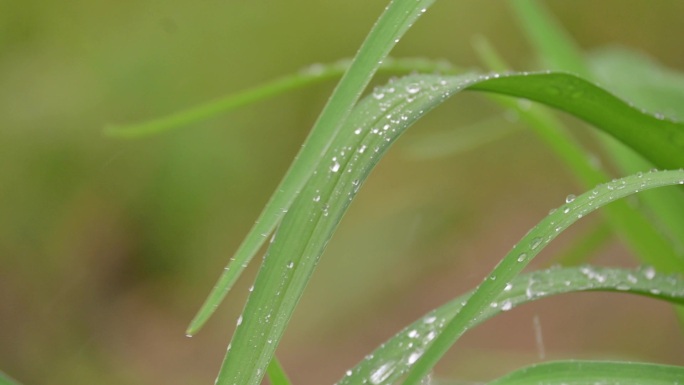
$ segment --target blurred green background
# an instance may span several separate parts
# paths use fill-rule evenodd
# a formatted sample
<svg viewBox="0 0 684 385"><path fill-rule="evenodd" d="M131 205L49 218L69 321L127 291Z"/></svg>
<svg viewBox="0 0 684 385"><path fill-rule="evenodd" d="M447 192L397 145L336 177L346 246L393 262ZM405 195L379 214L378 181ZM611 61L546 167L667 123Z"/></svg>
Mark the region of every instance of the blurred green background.
<svg viewBox="0 0 684 385"><path fill-rule="evenodd" d="M175 0L103 1L67 0L59 2L30 0L0 2L0 369L26 384L212 384L257 266L252 266L206 329L192 339L184 337L184 329L283 174L332 89L334 82L287 94L187 128L136 141L109 139L100 134L105 124L133 122L162 115L299 70L308 65L352 56L387 0L321 1L213 0L197 2ZM279 356L297 384L332 383L373 348L422 313L474 286L525 232L569 194L581 192L561 163L524 128L498 141L462 153L426 160L412 156L412 142L427 135L481 125L524 127L479 94L459 95L423 120L399 142L370 178L330 245L281 345ZM670 307L644 299L612 295L586 294L548 300L503 315L466 336L439 370L464 382L479 382L541 358L533 320L543 327L545 358L614 358L684 364L684 346ZM684 5L681 1L581 0L546 3L587 51L611 44L632 47L675 69L684 70ZM486 35L518 70L536 69L534 58L504 0L439 1L396 48L392 55L445 58L466 69L480 66L471 46L473 36ZM555 242L537 266L550 263L554 253L601 220L592 215ZM627 251L615 242L600 250L597 263L630 266L635 264ZM587 129L567 118L578 131Z"/></svg>

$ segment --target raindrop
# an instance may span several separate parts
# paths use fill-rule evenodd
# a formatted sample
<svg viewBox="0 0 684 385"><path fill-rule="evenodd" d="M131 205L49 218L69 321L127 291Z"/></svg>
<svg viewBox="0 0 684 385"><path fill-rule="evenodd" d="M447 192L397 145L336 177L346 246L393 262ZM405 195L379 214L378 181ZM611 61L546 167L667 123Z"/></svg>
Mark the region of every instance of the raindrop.
<svg viewBox="0 0 684 385"><path fill-rule="evenodd" d="M291 261L286 265L288 269L292 269L294 267L294 263L295 262Z"/></svg>
<svg viewBox="0 0 684 385"><path fill-rule="evenodd" d="M243 316L241 314L237 320L236 325L239 326L240 326L243 320Z"/></svg>
<svg viewBox="0 0 684 385"><path fill-rule="evenodd" d="M526 253L522 253L518 256L517 261L519 262L523 262L527 258L527 254Z"/></svg>
<svg viewBox="0 0 684 385"><path fill-rule="evenodd" d="M385 381L392 374L393 370L393 366L391 362L382 365L375 370L371 373L370 380L372 384L379 384Z"/></svg>
<svg viewBox="0 0 684 385"><path fill-rule="evenodd" d="M655 269L653 267L649 267L645 269L643 273L645 277L649 280L651 280L655 277L656 273Z"/></svg>
<svg viewBox="0 0 684 385"><path fill-rule="evenodd" d="M333 158L333 163L330 167L330 170L334 173L339 171L340 167L340 163L338 162L337 162L336 158Z"/></svg>
<svg viewBox="0 0 684 385"><path fill-rule="evenodd" d="M427 324L433 324L437 317L435 316L429 316L431 317L426 317L423 322Z"/></svg>
<svg viewBox="0 0 684 385"><path fill-rule="evenodd" d="M408 365L412 365L413 364L421 357L422 353L423 352L417 351L409 355L408 359L407 360Z"/></svg>
<svg viewBox="0 0 684 385"><path fill-rule="evenodd" d="M314 197L313 200L315 202L319 202L321 197L322 196L318 195Z"/></svg>
<svg viewBox="0 0 684 385"><path fill-rule="evenodd" d="M358 128L353 132L357 135L361 134L362 130L361 128Z"/></svg>
<svg viewBox="0 0 684 385"><path fill-rule="evenodd" d="M507 311L511 309L512 307L512 302L509 300L505 300L501 305L501 310L503 311Z"/></svg>
<svg viewBox="0 0 684 385"><path fill-rule="evenodd" d="M567 202L565 203L569 203L573 202L576 198L576 196L572 194L571 194L567 196L565 200Z"/></svg>
<svg viewBox="0 0 684 385"><path fill-rule="evenodd" d="M412 330L407 334L409 338L416 338L420 335L419 334L416 329Z"/></svg>
<svg viewBox="0 0 684 385"><path fill-rule="evenodd" d="M419 92L420 90L421 89L419 84L417 83L411 83L406 86L406 91L410 94L415 94Z"/></svg>
<svg viewBox="0 0 684 385"><path fill-rule="evenodd" d="M375 88L372 95L376 100L380 100L384 98L385 95L381 88Z"/></svg>
<svg viewBox="0 0 684 385"><path fill-rule="evenodd" d="M531 240L530 248L533 250L537 249L540 245L542 241L543 240L539 237L536 237Z"/></svg>
<svg viewBox="0 0 684 385"><path fill-rule="evenodd" d="M511 283L507 283L504 289L504 291L508 292L508 291L512 290L513 285Z"/></svg>

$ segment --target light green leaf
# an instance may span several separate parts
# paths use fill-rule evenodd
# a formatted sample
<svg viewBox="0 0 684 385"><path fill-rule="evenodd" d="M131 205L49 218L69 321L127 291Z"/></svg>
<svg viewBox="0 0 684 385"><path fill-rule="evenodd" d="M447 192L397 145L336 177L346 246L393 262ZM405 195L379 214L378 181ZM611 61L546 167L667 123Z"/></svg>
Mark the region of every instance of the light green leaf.
<svg viewBox="0 0 684 385"><path fill-rule="evenodd" d="M601 207L618 199L649 189L671 185L684 184L684 170L654 172L626 177L600 186L578 197L569 197L568 202L543 220L528 233L504 258L478 287L455 317L446 324L442 333L434 339L432 344L410 370L404 385L417 385L430 371L453 344L471 327L473 322L495 302L497 297L504 291L506 287L522 270L546 245L574 222ZM649 276L656 273L653 271Z"/></svg>
<svg viewBox="0 0 684 385"><path fill-rule="evenodd" d="M666 272L683 271L684 265L680 261L682 253L673 248L678 237L674 235L668 238L670 231L664 231L659 227L654 227L653 222L640 211L622 200L607 207L603 212L611 228L632 251L639 260ZM562 159L575 176L586 189L610 180L608 173L600 169L592 160L586 149L579 143L556 117L543 106L532 105L523 107L515 100L492 95L492 99L503 106L514 109L540 139ZM657 207L663 206L667 208L661 218L672 218L671 222L684 221L677 208L682 206L672 202L671 195L683 194L677 189L659 189L640 195L648 201L652 195L657 197ZM478 53L494 71L507 71L507 66L484 37L475 41ZM644 170L649 170L653 166L645 166ZM684 240L684 232L679 238ZM616 144L615 141L603 141ZM640 171L638 167L632 173ZM635 156L629 156L633 161ZM671 229L675 228L669 223ZM623 151L625 146L620 146Z"/></svg>
<svg viewBox="0 0 684 385"><path fill-rule="evenodd" d="M267 369L267 374L269 378L271 385L292 385L292 384L279 361L278 361L277 357L274 356L269 365Z"/></svg>
<svg viewBox="0 0 684 385"><path fill-rule="evenodd" d="M487 308L471 322L471 328L501 313L530 302L561 294L586 291L598 291L621 292L647 296L675 303L684 303L684 278L676 275L656 275L652 269L630 270L584 266L577 268L557 268L525 274L517 277L505 285L504 289ZM470 299L472 293L468 293L430 312L398 333L369 355L354 368L349 371L337 385L358 385L370 383L376 385L396 383L423 354L435 338L441 334L444 328Z"/></svg>
<svg viewBox="0 0 684 385"><path fill-rule="evenodd" d="M681 385L684 381L684 367L678 366L662 365L646 363L626 362L567 361L561 361L538 364L518 370L494 381L488 383L488 385L524 385L533 384L556 385L583 385L590 384L613 385Z"/></svg>
<svg viewBox="0 0 684 385"><path fill-rule="evenodd" d="M130 124L114 124L107 126L104 130L104 134L111 137L130 139L137 139L165 132L188 125L198 123L227 113L238 108L274 97L286 92L340 77L348 70L352 60L344 59L333 63L312 65L298 72L240 92L226 96L211 102L201 104L169 115L138 123ZM447 61L438 61L421 58L396 58L386 57L377 71L388 73L408 73L412 72L454 74L458 70Z"/></svg>
<svg viewBox="0 0 684 385"><path fill-rule="evenodd" d="M232 261L224 270L215 286L189 326L186 332L190 336L198 331L211 315L253 257L279 222L323 158L360 96L383 61L397 42L435 0L392 0L375 24L331 96L294 161L264 208L258 219L245 238L234 255Z"/></svg>

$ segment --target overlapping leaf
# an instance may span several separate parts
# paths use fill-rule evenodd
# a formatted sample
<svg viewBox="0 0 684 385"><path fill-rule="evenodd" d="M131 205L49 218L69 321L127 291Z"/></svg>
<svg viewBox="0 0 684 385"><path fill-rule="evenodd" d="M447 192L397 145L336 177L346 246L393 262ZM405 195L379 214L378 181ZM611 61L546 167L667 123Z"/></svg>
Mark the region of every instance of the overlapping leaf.
<svg viewBox="0 0 684 385"><path fill-rule="evenodd" d="M487 385L522 385L533 384L556 385L581 385L590 384L613 385L680 385L684 379L684 367L677 366L632 362L570 361L562 361L538 364L518 370L492 382Z"/></svg>
<svg viewBox="0 0 684 385"><path fill-rule="evenodd" d="M585 266L577 268L559 268L535 272L519 276L506 284L504 289L488 307L471 322L471 328L501 313L530 302L560 294L584 291L609 291L643 295L675 303L684 304L684 278L677 275L657 275L652 268L644 268L636 271ZM370 383L375 385L396 383L424 353L436 337L440 335L444 328L470 299L471 294L466 294L430 312L398 333L369 355L354 368L348 371L338 385L358 385Z"/></svg>
<svg viewBox="0 0 684 385"><path fill-rule="evenodd" d="M432 75L412 75L377 89L357 106L310 179L290 208L273 240L256 281L254 291L250 296L243 315L243 325L237 329L220 377L220 381L248 383L259 376L270 359L281 336L324 248L358 189L389 146L404 130L420 117L456 92L476 84L501 81L501 77L490 78L473 76L447 77ZM639 182L640 189L653 187L667 182L651 181L655 177L649 176ZM621 196L617 193L595 201L597 207ZM556 74L545 74L553 79L568 77L574 82L577 78L571 75ZM513 75L507 78L528 79L532 76ZM232 373L230 379L222 373ZM631 108L624 103L623 108Z"/></svg>

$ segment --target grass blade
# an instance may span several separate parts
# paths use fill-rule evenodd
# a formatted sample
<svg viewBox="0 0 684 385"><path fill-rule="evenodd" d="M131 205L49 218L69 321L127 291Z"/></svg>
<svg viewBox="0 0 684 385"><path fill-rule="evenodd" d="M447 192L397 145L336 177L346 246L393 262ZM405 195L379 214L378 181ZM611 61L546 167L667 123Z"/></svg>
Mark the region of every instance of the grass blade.
<svg viewBox="0 0 684 385"><path fill-rule="evenodd" d="M583 185L585 190L611 179L607 173L595 166L587 155L587 151L570 134L559 120L542 106L532 105L523 109L516 100L493 96L493 100L506 107L514 109L542 141L560 157ZM675 236L668 240L659 228L652 226L652 221L626 202L620 201L607 207L603 212L609 224L642 263L651 264L660 270L668 272L683 271L684 266L679 262L680 258L673 247ZM485 62L496 71L506 71L508 67L483 37L474 42L476 49ZM663 205L670 200L662 198L681 193L678 189L659 189L640 195L647 199L655 194L662 200L658 205ZM677 216L677 204L669 207L669 217ZM684 239L684 234L679 238Z"/></svg>
<svg viewBox="0 0 684 385"><path fill-rule="evenodd" d="M550 14L547 10L540 6L536 0L515 0L510 3L519 20L521 26L536 49L540 54L545 63L546 67L555 70L563 70L570 71L587 79L590 74L582 54L574 41Z"/></svg>
<svg viewBox="0 0 684 385"><path fill-rule="evenodd" d="M104 134L111 137L127 139L136 139L151 136L184 126L201 122L229 112L235 109L273 97L283 93L339 77L350 67L351 60L344 59L334 63L312 65L298 72L250 89L168 115L140 123L130 124L109 125L104 130ZM429 73L456 73L457 69L446 61L437 61L421 58L393 58L387 57L379 67L378 72L397 73L424 72Z"/></svg>
<svg viewBox="0 0 684 385"><path fill-rule="evenodd" d="M442 333L436 337L433 343L411 369L404 383L406 385L417 385L430 371L447 351L473 323L496 299L505 289L507 284L554 238L573 223L597 209L616 200L648 189L671 185L684 184L684 170L653 172L647 174L630 176L600 186L576 198L571 198L567 204L562 206L544 219L527 234L504 258L478 287L460 311L445 327Z"/></svg>
<svg viewBox="0 0 684 385"><path fill-rule="evenodd" d="M321 162L286 215L269 249L244 312L244 325L237 329L218 380L218 384L231 383L251 384L258 381L268 363L324 248L358 189L383 154L398 136L417 119L455 93L473 85L499 81L504 78L471 76L449 77L433 75L412 75L377 89L357 106L325 157L326 161ZM512 75L507 78L517 78L523 94L528 90L523 79L530 79L530 75ZM556 79L555 74L539 75L544 78ZM578 78L571 75L559 74L573 80Z"/></svg>
<svg viewBox="0 0 684 385"><path fill-rule="evenodd" d="M556 268L521 275L510 281L492 303L497 306L489 306L471 323L473 327L501 313L533 301L561 294L586 291L597 291L620 292L651 297L675 303L684 303L684 278L677 275L655 275L651 269L632 270L591 267L586 266L577 268ZM461 309L470 300L470 292L428 313L398 333L369 355L339 381L336 385L361 385L369 382L375 385L387 385L395 383L402 377L442 332L445 326Z"/></svg>
<svg viewBox="0 0 684 385"><path fill-rule="evenodd" d="M269 378L271 385L292 385L292 384L279 361L278 361L277 357L274 356L269 365L267 369L267 374Z"/></svg>
<svg viewBox="0 0 684 385"><path fill-rule="evenodd" d="M574 115L599 128L630 147L651 161L658 167L668 169L684 167L684 124L645 113L631 106L607 91L591 83L573 75L561 73L539 73L526 76L500 76L473 85L469 89L492 92L530 99L564 111Z"/></svg>
<svg viewBox="0 0 684 385"><path fill-rule="evenodd" d="M445 78L434 75L414 75L398 80L378 89L359 103L325 157L326 161L319 164L308 183L304 187L285 217L273 239L243 313L244 321L236 330L217 382L219 384L255 384L259 382L265 365L269 362L299 299L328 241L359 188L384 153L405 129L432 108L438 105L452 93L463 88L473 77L457 77Z"/></svg>
<svg viewBox="0 0 684 385"><path fill-rule="evenodd" d="M186 331L189 336L196 333L213 313L249 262L264 243L267 236L274 230L320 162L359 98L384 59L403 35L435 0L392 0L372 29L331 96L291 166L271 197L257 220L234 255L233 260L224 270L218 281Z"/></svg>
<svg viewBox="0 0 684 385"><path fill-rule="evenodd" d="M678 366L662 365L646 363L637 363L582 361L562 361L538 364L518 370L494 381L488 383L488 385L521 385L534 384L557 385L580 385L591 384L614 385L667 385L680 384L684 376L684 367Z"/></svg>

